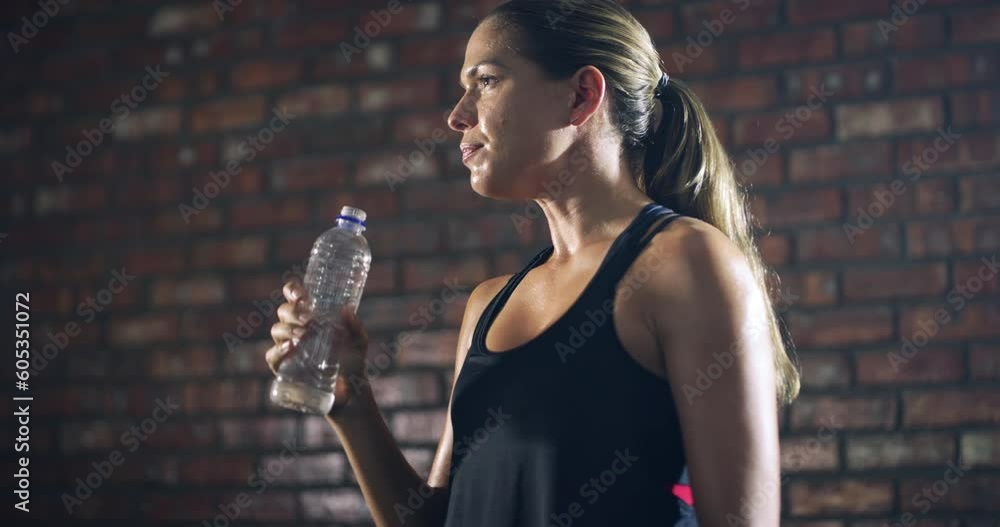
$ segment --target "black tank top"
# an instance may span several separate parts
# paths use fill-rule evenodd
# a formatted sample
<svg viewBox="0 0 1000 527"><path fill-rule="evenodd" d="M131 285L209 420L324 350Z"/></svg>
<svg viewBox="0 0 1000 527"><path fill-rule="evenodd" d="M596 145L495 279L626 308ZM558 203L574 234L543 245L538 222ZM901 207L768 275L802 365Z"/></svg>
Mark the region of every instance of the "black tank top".
<svg viewBox="0 0 1000 527"><path fill-rule="evenodd" d="M485 338L489 326L526 273L548 259L554 248L550 245L535 255L523 269L513 275L485 309L476 326L471 345L454 389L451 414L454 436L446 527L697 526L691 502L681 431L669 383L641 366L624 350L616 334L612 318L615 287L652 236L680 215L652 202L642 208L626 229L615 239L593 278L565 314L537 337L519 347L499 353L486 349ZM644 274L636 269L636 285L626 282L622 286L637 289ZM666 218L650 230L655 220Z"/></svg>

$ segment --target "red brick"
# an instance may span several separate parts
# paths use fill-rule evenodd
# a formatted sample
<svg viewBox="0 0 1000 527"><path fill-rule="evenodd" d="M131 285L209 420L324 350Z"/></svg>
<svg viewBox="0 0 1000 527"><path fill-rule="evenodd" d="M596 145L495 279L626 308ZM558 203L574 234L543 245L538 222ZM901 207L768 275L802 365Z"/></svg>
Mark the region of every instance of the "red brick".
<svg viewBox="0 0 1000 527"><path fill-rule="evenodd" d="M734 144L739 145L761 145L768 146L768 140L772 140L779 147L787 143L809 142L828 138L831 134L831 122L827 112L821 108L814 111L806 106L795 108L789 108L783 111L760 114L753 114L736 117L733 126Z"/></svg>
<svg viewBox="0 0 1000 527"><path fill-rule="evenodd" d="M993 347L986 345L974 345L970 351L970 370L973 379L1000 379L1000 347Z"/></svg>
<svg viewBox="0 0 1000 527"><path fill-rule="evenodd" d="M417 40L411 45L402 46L398 48L399 56L398 62L400 67L405 69L435 66L452 66L463 62L465 50L465 45L468 39L464 34L459 36L431 36Z"/></svg>
<svg viewBox="0 0 1000 527"><path fill-rule="evenodd" d="M1000 8L994 7L986 9L979 9L959 11L952 15L952 32L954 43L986 43L1000 41Z"/></svg>
<svg viewBox="0 0 1000 527"><path fill-rule="evenodd" d="M278 226L302 226L308 222L310 215L310 208L304 199L297 198L282 200L273 200L238 203L232 207L232 226L236 229L242 229Z"/></svg>
<svg viewBox="0 0 1000 527"><path fill-rule="evenodd" d="M843 227L835 227L801 230L797 236L798 258L803 261L883 260L898 258L901 252L901 240L899 230L896 226L889 224L882 225L877 223L850 241Z"/></svg>
<svg viewBox="0 0 1000 527"><path fill-rule="evenodd" d="M820 23L865 17L872 17L885 16L890 12L888 0L844 0L836 2L818 2L806 0L791 0L788 9L790 23L798 25L812 25Z"/></svg>
<svg viewBox="0 0 1000 527"><path fill-rule="evenodd" d="M887 513L892 510L894 497L893 485L891 481L854 479L819 482L811 482L797 481L790 483L788 491L791 515L809 515L855 513Z"/></svg>
<svg viewBox="0 0 1000 527"><path fill-rule="evenodd" d="M399 219L399 197L397 192L381 187L372 187L351 192L339 192L332 194L319 196L319 219L322 224L331 226L335 225L337 217L343 205L355 206L367 212L367 223L369 230L364 231L366 236L370 233L372 228L378 228L387 221Z"/></svg>
<svg viewBox="0 0 1000 527"><path fill-rule="evenodd" d="M406 4L395 12L388 10L379 10L378 16L386 17L387 22L381 21L369 10L364 11L359 19L353 21L356 26L367 30L375 25L380 27L379 35L408 35L421 32L434 31L440 27L443 15L440 4L428 2L416 4Z"/></svg>
<svg viewBox="0 0 1000 527"><path fill-rule="evenodd" d="M755 199L753 208L754 213L765 227L783 227L816 223L826 223L840 218L842 214L842 203L840 191L836 189L821 189L819 190L803 190L784 192L778 195L760 196Z"/></svg>
<svg viewBox="0 0 1000 527"><path fill-rule="evenodd" d="M205 278L182 280L157 280L152 287L151 297L153 306L198 305L209 305L222 303L225 299L225 286L218 278Z"/></svg>
<svg viewBox="0 0 1000 527"><path fill-rule="evenodd" d="M910 255L916 257L939 255L953 255L1000 250L1000 238L996 234L1000 228L1000 217L983 217L947 221L941 220L930 222L912 222L907 225L906 237Z"/></svg>
<svg viewBox="0 0 1000 527"><path fill-rule="evenodd" d="M301 60L287 59L280 60L259 60L243 62L233 67L231 77L231 85L242 91L247 91L284 85L299 80L302 75L303 65Z"/></svg>
<svg viewBox="0 0 1000 527"><path fill-rule="evenodd" d="M265 44L264 36L261 30L252 28L232 31L220 31L212 32L204 36L204 51L199 53L212 59L223 59L238 56L253 55L253 52L261 50Z"/></svg>
<svg viewBox="0 0 1000 527"><path fill-rule="evenodd" d="M194 132L200 132L213 131L245 127L263 122L266 116L263 96L248 96L250 97L232 98L201 104L193 109L191 125Z"/></svg>
<svg viewBox="0 0 1000 527"><path fill-rule="evenodd" d="M939 514L955 511L990 513L1000 512L1000 478L963 472L960 477L955 470L959 464L942 464L925 479L918 480L906 479L899 482L900 503L904 511L912 511L914 515L920 515L926 510ZM944 485L944 494L937 493Z"/></svg>
<svg viewBox="0 0 1000 527"><path fill-rule="evenodd" d="M907 427L947 427L963 425L1000 425L1000 389L992 388L967 388L963 389L911 391L903 393L903 425Z"/></svg>
<svg viewBox="0 0 1000 527"><path fill-rule="evenodd" d="M837 106L835 110L835 118L837 125L838 139L845 140L861 137L870 137L903 134L922 131L933 131L944 124L942 101L938 98L923 98L889 102L884 102Z"/></svg>
<svg viewBox="0 0 1000 527"><path fill-rule="evenodd" d="M145 355L146 369L145 373L153 378L162 379L190 376L206 376L213 375L217 372L216 357L213 349L202 346L185 346L180 348L158 348L148 351Z"/></svg>
<svg viewBox="0 0 1000 527"><path fill-rule="evenodd" d="M447 127L446 116L443 112L422 112L400 116L396 121L393 127L393 137L396 142L413 145L416 140L426 141L435 137L443 137L453 140L456 144L447 146L458 149L457 142L461 136Z"/></svg>
<svg viewBox="0 0 1000 527"><path fill-rule="evenodd" d="M129 141L137 141L152 136L172 136L177 135L180 129L182 118L180 108L171 108L162 107L156 108L141 109L130 113L128 119L117 123L113 133L116 140Z"/></svg>
<svg viewBox="0 0 1000 527"><path fill-rule="evenodd" d="M933 137L899 141L897 149L897 165L902 166L903 172L913 179L926 174L956 171L975 171L1000 166L1000 135L986 132L957 132L948 127L938 131ZM960 137L950 139L951 143L941 140L950 133Z"/></svg>
<svg viewBox="0 0 1000 527"><path fill-rule="evenodd" d="M1000 431L969 431L962 433L960 438L962 457L961 456L962 465L973 467L1000 467Z"/></svg>
<svg viewBox="0 0 1000 527"><path fill-rule="evenodd" d="M859 353L856 359L856 376L858 384L888 384L922 382L941 383L961 380L965 371L962 353L958 349L950 347L932 346L920 349L915 354L900 343L888 349Z"/></svg>
<svg viewBox="0 0 1000 527"><path fill-rule="evenodd" d="M731 78L721 80L692 83L692 87L701 98L706 107L716 111L755 109L772 105L776 102L777 91L776 80L773 76L750 76Z"/></svg>
<svg viewBox="0 0 1000 527"><path fill-rule="evenodd" d="M844 300L855 301L886 300L903 298L940 297L945 292L948 274L944 264L916 264L905 266L856 268L850 268L844 271Z"/></svg>
<svg viewBox="0 0 1000 527"><path fill-rule="evenodd" d="M332 19L316 20L280 20L274 27L274 40L279 48L327 48L334 51L340 55L340 43L353 43L354 34L349 28L346 17Z"/></svg>
<svg viewBox="0 0 1000 527"><path fill-rule="evenodd" d="M445 421L445 410L399 411L391 418L391 429L394 436L402 442L411 443L435 443L440 439Z"/></svg>
<svg viewBox="0 0 1000 527"><path fill-rule="evenodd" d="M783 438L780 445L781 455L781 468L784 473L791 473L809 471L835 470L839 468L838 449L839 441L825 435L821 438L814 436Z"/></svg>
<svg viewBox="0 0 1000 527"><path fill-rule="evenodd" d="M114 314L111 318L110 329L112 342L118 345L135 345L176 340L178 325L178 318L174 315L165 315L144 314L129 317Z"/></svg>
<svg viewBox="0 0 1000 527"><path fill-rule="evenodd" d="M358 90L360 97L360 110L367 112L394 109L406 106L423 107L441 104L441 85L438 77L419 77L383 82L370 82L362 83Z"/></svg>
<svg viewBox="0 0 1000 527"><path fill-rule="evenodd" d="M668 46L658 48L658 52L664 63L665 70L672 75L681 75L692 76L717 72L722 70L728 65L731 54L731 42L715 40L707 47L699 46L693 39Z"/></svg>
<svg viewBox="0 0 1000 527"><path fill-rule="evenodd" d="M954 186L950 179L942 178L913 183L906 179L895 180L891 183L850 189L848 196L848 215L855 225L862 225L863 215L881 218L895 218L925 215L931 213L951 212L955 201Z"/></svg>
<svg viewBox="0 0 1000 527"><path fill-rule="evenodd" d="M952 122L957 126L964 127L989 124L1000 122L1000 91L986 89L951 94L950 104L952 112Z"/></svg>
<svg viewBox="0 0 1000 527"><path fill-rule="evenodd" d="M885 64L876 60L851 64L824 66L816 68L791 70L782 73L785 79L785 98L787 103L827 103L822 99L835 97L838 102L887 94L889 87L889 78Z"/></svg>
<svg viewBox="0 0 1000 527"><path fill-rule="evenodd" d="M250 413L257 411L262 395L260 382L256 380L223 380L212 382L199 381L190 383L183 386L182 412L188 414L217 413L231 413L235 412ZM247 481L248 473L243 475L243 481Z"/></svg>
<svg viewBox="0 0 1000 527"><path fill-rule="evenodd" d="M432 290L436 291L444 288L443 281L447 279L465 285L466 290L470 292L475 285L488 278L488 261L482 257L468 257L470 258L452 259L433 258L420 260L412 259L403 263L403 287L408 291Z"/></svg>
<svg viewBox="0 0 1000 527"><path fill-rule="evenodd" d="M350 109L351 101L350 91L344 86L340 84L326 84L303 87L284 94L278 100L277 106L297 116L313 116L317 115L324 116L342 114Z"/></svg>
<svg viewBox="0 0 1000 527"><path fill-rule="evenodd" d="M871 179L892 173L890 165L892 159L890 145L886 142L880 142L853 143L841 145L826 145L814 147L795 148L790 150L789 176L792 182L820 181L839 181L855 178Z"/></svg>
<svg viewBox="0 0 1000 527"><path fill-rule="evenodd" d="M763 0L751 2L734 2L727 0L714 0L708 2L679 4L681 16L681 34L694 36L703 31L713 32L707 25L717 27L721 22L723 29L722 36L749 30L768 29L778 25L780 7L778 0ZM732 13L723 18L723 10L728 10ZM731 20L725 23L724 18Z"/></svg>
<svg viewBox="0 0 1000 527"><path fill-rule="evenodd" d="M445 401L439 377L434 373L388 373L372 379L373 393L381 408L396 408L401 406L424 405L438 405Z"/></svg>
<svg viewBox="0 0 1000 527"><path fill-rule="evenodd" d="M302 492L300 498L303 514L307 520L318 521L327 521L331 518L336 518L340 522L371 522L371 515L364 499L360 491L353 489L344 489L340 490L313 490Z"/></svg>
<svg viewBox="0 0 1000 527"><path fill-rule="evenodd" d="M873 395L867 397L839 395L835 396L801 396L791 408L791 424L793 429L817 432L824 427L840 434L840 430L892 430L896 424L897 405L895 396L877 396Z"/></svg>
<svg viewBox="0 0 1000 527"><path fill-rule="evenodd" d="M274 189L294 191L314 189L330 189L344 186L346 179L346 164L342 158L328 157L330 158L299 158L275 163L270 178L270 184Z"/></svg>
<svg viewBox="0 0 1000 527"><path fill-rule="evenodd" d="M997 276L997 256L996 254L972 260L964 260L953 259L953 270L952 283L962 287L968 294L983 298L995 296L1000 290L1000 280ZM960 290L958 294L963 294Z"/></svg>
<svg viewBox="0 0 1000 527"><path fill-rule="evenodd" d="M851 370L845 355L838 353L803 353L799 358L801 366L801 381L804 389L837 387L849 385L851 378Z"/></svg>
<svg viewBox="0 0 1000 527"><path fill-rule="evenodd" d="M919 55L909 58L902 58L893 63L893 74L895 90L900 93L922 92L963 86L968 84L974 80L973 65L971 57L967 53L957 54L950 54L929 56L925 55Z"/></svg>
<svg viewBox="0 0 1000 527"><path fill-rule="evenodd" d="M282 480L290 483L307 484L340 484L345 480L350 467L344 454L339 452L312 454L302 454L283 471ZM261 464L266 467L267 458L263 458ZM281 458L269 457L280 463Z"/></svg>
<svg viewBox="0 0 1000 527"><path fill-rule="evenodd" d="M788 299L783 302L793 305L811 306L820 305L830 305L837 302L838 294L838 281L835 273L823 271L800 271L784 270L780 272L781 290L785 292Z"/></svg>
<svg viewBox="0 0 1000 527"><path fill-rule="evenodd" d="M440 171L440 165L434 151L428 157L421 149L412 145L407 149L398 149L388 152L366 155L359 159L356 180L359 185L379 185L395 191L408 183L412 185L413 181L439 177Z"/></svg>
<svg viewBox="0 0 1000 527"><path fill-rule="evenodd" d="M970 211L992 209L1000 209L1000 174L990 174L990 175L962 177L959 181L960 196L959 207L961 211Z"/></svg>
<svg viewBox="0 0 1000 527"><path fill-rule="evenodd" d="M193 263L197 268L221 267L243 267L259 265L265 262L267 258L267 244L265 239L254 237L243 237L238 239L218 240L207 242L201 242L194 247Z"/></svg>
<svg viewBox="0 0 1000 527"><path fill-rule="evenodd" d="M851 309L830 310L808 313L794 312L789 315L789 322L796 344L802 347L842 346L844 345L880 342L892 336L892 318L888 310L880 308L859 308Z"/></svg>
<svg viewBox="0 0 1000 527"><path fill-rule="evenodd" d="M241 4L236 8L231 11L223 11L224 21L228 24L233 24L233 25L262 20L271 21L277 18L284 17L290 14L289 4L280 0L265 0L252 3ZM232 5L237 6L234 2Z"/></svg>
<svg viewBox="0 0 1000 527"><path fill-rule="evenodd" d="M214 453L210 456L204 456L188 458L181 462L180 473L180 479L184 482L190 484L238 484L245 483L248 477L255 472L255 465L253 456L245 454L224 454Z"/></svg>
<svg viewBox="0 0 1000 527"><path fill-rule="evenodd" d="M889 51L904 51L920 49L941 49L945 41L945 18L937 14L924 14L918 12L901 25L893 26L895 30L883 29L880 24L869 20L847 24L843 28L843 49L848 56L868 56Z"/></svg>
<svg viewBox="0 0 1000 527"><path fill-rule="evenodd" d="M211 5L195 5L186 6L175 6L159 7L148 23L148 30L150 35L157 36L208 32L216 28L220 23L220 18Z"/></svg>
<svg viewBox="0 0 1000 527"><path fill-rule="evenodd" d="M852 470L881 469L896 469L902 467L939 466L955 456L955 443L953 434L948 433L886 434L847 438L847 467Z"/></svg>
<svg viewBox="0 0 1000 527"><path fill-rule="evenodd" d="M635 12L634 15L639 22L645 27L654 41L665 41L671 38L674 32L673 29L675 25L674 20L674 12L667 10L644 10Z"/></svg>
<svg viewBox="0 0 1000 527"><path fill-rule="evenodd" d="M295 417L273 417L256 416L249 418L232 418L222 419L218 421L219 436L221 440L221 445L226 448L240 448L249 447L259 449L265 449L272 448L279 449L283 448L282 442L294 437L297 426Z"/></svg>
<svg viewBox="0 0 1000 527"><path fill-rule="evenodd" d="M815 29L817 30L774 33L760 36L746 37L737 43L739 66L744 69L754 69L782 65L789 65L807 62L817 62L834 58L836 41L833 31L829 29Z"/></svg>
<svg viewBox="0 0 1000 527"><path fill-rule="evenodd" d="M399 366L437 366L445 368L454 367L458 334L457 330L453 329L444 329L446 330L409 332L407 339L400 335L400 345L397 359Z"/></svg>
<svg viewBox="0 0 1000 527"><path fill-rule="evenodd" d="M782 154L769 155L765 158L760 157L760 149L756 153L748 152L738 152L732 155L735 175L742 185L753 185L757 188L764 186L777 186L785 181L785 160Z"/></svg>

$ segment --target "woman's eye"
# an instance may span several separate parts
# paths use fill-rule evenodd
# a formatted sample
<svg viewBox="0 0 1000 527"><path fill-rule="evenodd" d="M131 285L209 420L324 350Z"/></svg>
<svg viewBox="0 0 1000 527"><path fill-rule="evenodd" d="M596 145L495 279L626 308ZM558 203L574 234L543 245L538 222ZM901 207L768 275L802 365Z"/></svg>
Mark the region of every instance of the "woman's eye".
<svg viewBox="0 0 1000 527"><path fill-rule="evenodd" d="M482 76L477 79L480 81L481 85L484 81L491 80L495 81L496 80L495 77L489 76ZM486 87L485 84L484 87Z"/></svg>

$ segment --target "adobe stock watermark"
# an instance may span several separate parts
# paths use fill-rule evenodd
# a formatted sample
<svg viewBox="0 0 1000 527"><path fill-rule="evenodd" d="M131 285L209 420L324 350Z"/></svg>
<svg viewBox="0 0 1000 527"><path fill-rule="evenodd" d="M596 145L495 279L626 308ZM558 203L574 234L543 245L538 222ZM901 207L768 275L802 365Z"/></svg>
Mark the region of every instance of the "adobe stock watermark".
<svg viewBox="0 0 1000 527"><path fill-rule="evenodd" d="M724 373L736 363L736 359L748 351L745 341L741 339L731 343L728 350L721 352L712 352L713 361L704 369L698 367L694 386L685 383L682 388L689 406L693 404L695 399L704 395ZM774 307L776 316L789 309L794 301L801 298L790 291L778 290L779 298ZM770 326L758 318L750 322L748 330L754 338L770 332Z"/></svg>
<svg viewBox="0 0 1000 527"><path fill-rule="evenodd" d="M780 491L790 480L788 471L797 469L820 452L823 445L833 441L840 430L844 427L844 423L836 423L832 414L820 418L820 427L814 437L807 441L805 446L795 449L788 457L788 468L782 468L779 472L779 478L775 480L768 478L763 485L758 486L748 501L746 497L740 498L740 507L738 513L728 512L726 516L728 526L737 526L750 525L757 512L772 499L780 502Z"/></svg>
<svg viewBox="0 0 1000 527"><path fill-rule="evenodd" d="M71 0L39 0L38 4L39 9L29 17L25 16L21 18L22 23L20 32L16 33L12 32L8 32L8 40L15 54L19 53L20 47L26 44L40 32L49 22L53 18L59 13L60 7L69 4Z"/></svg>
<svg viewBox="0 0 1000 527"><path fill-rule="evenodd" d="M111 270L111 278L108 282L106 287L100 289L92 296L88 296L86 300L78 304L76 314L84 319L84 324L90 324L95 320L97 313L101 313L113 302L114 296L122 292L137 277L129 274L123 266L120 270ZM30 375L36 376L58 357L61 351L65 350L72 338L80 334L82 326L73 320L65 324L62 330L54 334L50 332L45 333L49 341L44 345L40 351L32 351Z"/></svg>
<svg viewBox="0 0 1000 527"><path fill-rule="evenodd" d="M358 26L353 27L354 38L353 41L354 46L346 42L342 42L339 47L342 54L347 63L350 64L352 55L359 54L371 44L372 40L378 36L388 25L391 21L393 16L402 11L399 0L390 0L385 8L377 11L371 9L369 13L373 19L365 23L363 28Z"/></svg>
<svg viewBox="0 0 1000 527"><path fill-rule="evenodd" d="M284 284L294 277L304 284L305 268L308 264L304 262L293 266L281 275L280 280L282 285L272 290L263 301L254 300L252 303L255 309L245 317L237 317L236 335L228 331L223 334L223 339L229 352L233 352L240 346L244 344L246 339L252 336L255 330L267 321L285 301L283 290Z"/></svg>
<svg viewBox="0 0 1000 527"><path fill-rule="evenodd" d="M415 173L417 167L422 164L431 157L439 145L444 142L447 138L442 128L436 128L432 131L430 139L415 139L416 148L410 151L406 158L402 155L397 156L398 162L396 172L385 171L384 178L391 192L395 190L395 186L404 182Z"/></svg>
<svg viewBox="0 0 1000 527"><path fill-rule="evenodd" d="M591 477L588 482L581 485L579 492L581 498L587 498L587 504L592 505L598 501L616 482L639 458L630 454L628 447L624 451L616 450L609 468L604 470L595 477ZM547 527L571 527L575 520L583 516L586 511L584 506L579 501L573 501L568 506L566 512L556 513L551 513L547 523Z"/></svg>
<svg viewBox="0 0 1000 527"><path fill-rule="evenodd" d="M370 385L371 381L390 367L394 359L400 352L402 348L410 343L416 334L424 332L434 320L443 315L448 305L458 300L460 292L465 292L467 287L459 283L454 278L450 284L448 279L444 279L445 288L439 293L439 297L432 300L426 305L420 307L410 314L408 321L412 326L420 326L414 331L406 331L400 332L395 340L389 343L380 342L381 350L371 359L365 357L364 362L365 366L364 375L351 374L349 381L357 394L364 387ZM338 319L333 323L335 327L341 323Z"/></svg>
<svg viewBox="0 0 1000 527"><path fill-rule="evenodd" d="M853 245L857 237L866 232L874 225L875 221L880 218L896 203L897 199L907 192L908 187L902 178L896 178L888 186L888 191L882 190L876 190L872 193L875 199L870 202L867 207L858 207L856 223L846 222L841 226L849 242ZM953 146L962 134L952 133L950 125L946 131L939 127L938 136L934 140L932 146L925 148L922 152L903 163L902 168L903 173L910 176L909 181L914 182L918 181L926 170L939 159L941 155Z"/></svg>
<svg viewBox="0 0 1000 527"><path fill-rule="evenodd" d="M916 507L920 507L919 515L926 515L931 509L933 504L935 504L949 492L971 466L962 465L961 459L957 459L957 465L950 460L946 463L948 467L941 478L934 481L929 487L925 487L911 498L911 503ZM890 527L913 527L918 522L913 513L905 512L900 517L898 522L891 523Z"/></svg>
<svg viewBox="0 0 1000 527"><path fill-rule="evenodd" d="M671 54L675 70L680 73L684 73L684 69L686 65L694 63L694 59L700 57L704 50L713 44L717 38L721 36L728 25L735 21L735 16L732 10L724 7L720 12L718 18L702 21L702 25L706 28L693 37L689 35L686 40L688 43L683 54L676 52ZM731 0L732 3L737 5L740 11L744 11L751 5L751 0Z"/></svg>
<svg viewBox="0 0 1000 527"><path fill-rule="evenodd" d="M926 3L926 0L902 0L902 2L893 2L891 16L889 20L881 19L876 24L883 39L887 42L892 33L899 30L902 25L909 21L910 17L916 13L922 5Z"/></svg>
<svg viewBox="0 0 1000 527"><path fill-rule="evenodd" d="M294 441L287 439L281 442L284 448L277 457L268 461L266 467L257 467L256 471L250 474L247 479L247 485L255 489L257 495L261 495L274 480L289 466L297 460L302 451ZM213 518L211 523L206 519L200 523L205 527L227 527L238 519L244 510L252 505L253 497L244 491L240 491L231 502L218 504L219 513Z"/></svg>
<svg viewBox="0 0 1000 527"><path fill-rule="evenodd" d="M190 225L190 218L199 214L209 205L210 200L215 198L228 186L232 179L242 171L242 163L252 162L260 151L264 150L274 139L276 134L284 130L293 118L298 116L286 110L275 108L272 111L273 116L266 127L261 128L256 134L247 136L245 140L237 145L237 152L244 157L240 160L231 159L227 163L224 171L214 172L209 173L211 180L205 184L203 189L192 188L194 195L190 205L182 202L178 206L179 212L185 224Z"/></svg>
<svg viewBox="0 0 1000 527"><path fill-rule="evenodd" d="M534 199L553 200L559 197L567 187L575 181L574 173L564 168L557 176L556 181L544 181L540 184L545 190ZM541 215L541 209L534 200L526 203L523 214L511 214L510 218L516 231L520 234L536 219ZM590 162L578 149L570 154L569 162L574 167L574 171L582 172L589 167Z"/></svg>
<svg viewBox="0 0 1000 527"><path fill-rule="evenodd" d="M101 118L96 129L86 129L82 130L83 139L74 146L67 144L65 162L53 161L51 165L53 171L59 182L63 182L63 176L74 171L83 161L87 157L95 151L105 138L115 130L117 123L122 121L128 117L131 110L135 110L163 81L170 74L161 70L158 63L155 68L148 66L144 69L147 73L140 82L134 86L128 93L124 93L110 103L110 111L114 114L118 114L117 122L109 117Z"/></svg>
<svg viewBox="0 0 1000 527"><path fill-rule="evenodd" d="M72 495L66 493L62 493L62 501L67 511L71 516L75 512L74 508L80 507L113 473L116 467L120 467L126 461L123 454L120 450L116 449L111 451L106 460L90 463L94 470L82 478L76 477L76 486ZM166 402L156 398L156 407L152 412L152 416L142 420L138 426L133 425L120 436L120 441L123 446L128 446L128 452L133 453L157 430L159 424L167 420L180 405L171 403L169 395Z"/></svg>
<svg viewBox="0 0 1000 527"><path fill-rule="evenodd" d="M931 319L919 321L917 329L912 333L912 338L902 337L903 342L899 352L892 351L887 354L887 359L895 373L899 373L901 366L906 364L946 325L951 322L951 314L945 308L938 308ZM989 259L982 257L983 265L978 268L976 275L970 277L962 284L955 285L946 295L947 303L955 305L954 312L956 313L963 309L970 300L985 287L986 282L994 279L1000 271L1000 264L997 260L997 255L993 254Z"/></svg>
<svg viewBox="0 0 1000 527"><path fill-rule="evenodd" d="M786 141L795 135L796 131L802 128L805 122L812 118L813 114L821 109L828 99L834 95L835 91L827 91L824 83L818 88L811 85L810 90L811 94L807 97L806 102L792 111L787 113L775 122L774 130ZM749 159L744 160L739 167L741 176L751 177L781 148L781 144L773 136L768 136L761 147L753 147L747 148L746 153Z"/></svg>
<svg viewBox="0 0 1000 527"><path fill-rule="evenodd" d="M496 409L488 408L488 416L483 426L476 428L471 435L465 435L460 439L455 440L454 453L462 457L460 462L450 465L449 476L475 452L476 452L488 441L492 434L498 431L512 416L503 412L502 406ZM436 491L423 481L417 489L408 488L408 498L406 504L396 503L393 508L401 525L405 523L407 516L412 516L418 510L423 507Z"/></svg>

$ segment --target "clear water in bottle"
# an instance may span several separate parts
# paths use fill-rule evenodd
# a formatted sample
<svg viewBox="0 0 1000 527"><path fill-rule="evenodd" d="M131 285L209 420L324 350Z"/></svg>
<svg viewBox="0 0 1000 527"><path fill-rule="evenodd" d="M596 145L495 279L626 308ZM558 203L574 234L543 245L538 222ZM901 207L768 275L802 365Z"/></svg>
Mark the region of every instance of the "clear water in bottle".
<svg viewBox="0 0 1000 527"><path fill-rule="evenodd" d="M367 240L362 234L366 227L366 213L361 209L345 206L338 217L335 226L318 237L312 248L303 284L307 292L313 315L309 331L302 337L296 350L279 365L277 375L271 386L270 399L273 404L305 413L327 415L334 403L334 383L339 370L338 350L330 346L342 308L347 305L356 313L370 268L371 254Z"/></svg>

